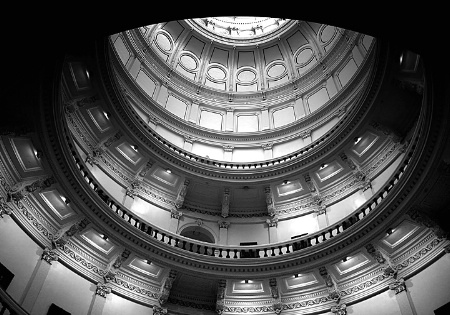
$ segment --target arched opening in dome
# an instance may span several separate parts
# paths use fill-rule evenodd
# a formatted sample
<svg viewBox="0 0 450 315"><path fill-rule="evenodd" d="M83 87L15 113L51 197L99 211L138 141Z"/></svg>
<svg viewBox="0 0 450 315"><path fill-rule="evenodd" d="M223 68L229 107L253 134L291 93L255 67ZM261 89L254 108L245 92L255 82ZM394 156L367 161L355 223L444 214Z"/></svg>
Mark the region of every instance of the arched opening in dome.
<svg viewBox="0 0 450 315"><path fill-rule="evenodd" d="M180 232L180 235L186 237L196 240L208 243L215 243L215 239L211 232L210 233L207 229L197 226L189 226L185 228Z"/></svg>

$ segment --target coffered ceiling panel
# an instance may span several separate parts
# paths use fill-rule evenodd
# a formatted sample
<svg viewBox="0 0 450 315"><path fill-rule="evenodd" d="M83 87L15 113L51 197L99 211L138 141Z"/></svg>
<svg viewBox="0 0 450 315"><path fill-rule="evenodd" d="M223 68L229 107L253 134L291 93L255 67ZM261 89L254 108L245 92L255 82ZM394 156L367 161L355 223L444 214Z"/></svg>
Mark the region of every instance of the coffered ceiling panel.
<svg viewBox="0 0 450 315"><path fill-rule="evenodd" d="M20 166L19 171L26 173L43 171L41 163L37 156L37 151L34 147L31 139L27 138L10 138L9 142L14 153L13 155Z"/></svg>
<svg viewBox="0 0 450 315"><path fill-rule="evenodd" d="M48 212L61 224L65 224L68 220L72 220L72 219L76 214L74 210L70 207L70 201L63 196L61 194L58 190L54 189L50 189L52 190L47 190L39 193L39 196L49 208L51 211Z"/></svg>

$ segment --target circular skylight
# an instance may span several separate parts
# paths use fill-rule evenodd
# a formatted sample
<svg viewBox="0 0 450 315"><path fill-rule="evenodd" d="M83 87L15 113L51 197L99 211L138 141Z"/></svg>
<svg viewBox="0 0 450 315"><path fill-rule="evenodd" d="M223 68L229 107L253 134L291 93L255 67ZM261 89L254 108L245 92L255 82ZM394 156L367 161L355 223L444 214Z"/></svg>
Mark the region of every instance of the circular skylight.
<svg viewBox="0 0 450 315"><path fill-rule="evenodd" d="M216 34L224 37L236 39L245 38L252 38L269 33L279 28L287 22L290 21L286 19L263 17L231 16L233 17L213 17L198 19L193 19L193 21L205 29Z"/></svg>

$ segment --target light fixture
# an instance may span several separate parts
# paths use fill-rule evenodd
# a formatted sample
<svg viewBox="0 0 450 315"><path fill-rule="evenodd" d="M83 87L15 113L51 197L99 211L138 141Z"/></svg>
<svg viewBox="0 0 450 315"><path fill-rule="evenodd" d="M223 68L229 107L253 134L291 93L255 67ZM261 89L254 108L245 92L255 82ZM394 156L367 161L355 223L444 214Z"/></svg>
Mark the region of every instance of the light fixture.
<svg viewBox="0 0 450 315"><path fill-rule="evenodd" d="M285 185L290 184L290 181L288 180L284 180L282 184Z"/></svg>
<svg viewBox="0 0 450 315"><path fill-rule="evenodd" d="M172 173L170 169L166 169L166 171L169 175L170 174Z"/></svg>
<svg viewBox="0 0 450 315"><path fill-rule="evenodd" d="M360 143L359 142L361 139L361 137L355 137L354 140L354 144Z"/></svg>
<svg viewBox="0 0 450 315"><path fill-rule="evenodd" d="M138 146L136 145L131 145L131 148L135 151L137 152L138 150Z"/></svg>
<svg viewBox="0 0 450 315"><path fill-rule="evenodd" d="M145 263L149 265L151 264L151 261L148 259L147 259L143 261L145 262Z"/></svg>
<svg viewBox="0 0 450 315"><path fill-rule="evenodd" d="M245 281L244 279L244 283L248 284L249 282L250 281L246 279Z"/></svg>
<svg viewBox="0 0 450 315"><path fill-rule="evenodd" d="M387 230L387 234L388 236L391 235L394 231L394 229L390 228Z"/></svg>
<svg viewBox="0 0 450 315"><path fill-rule="evenodd" d="M110 113L105 111L103 113L105 117L109 120L110 116Z"/></svg>
<svg viewBox="0 0 450 315"><path fill-rule="evenodd" d="M88 80L90 77L90 75L87 69L86 68L86 72L85 70Z"/></svg>
<svg viewBox="0 0 450 315"><path fill-rule="evenodd" d="M299 277L299 274L295 274L294 277L297 278Z"/></svg>
<svg viewBox="0 0 450 315"><path fill-rule="evenodd" d="M63 196L60 196L60 197L66 205L69 205L70 201L69 199Z"/></svg>
<svg viewBox="0 0 450 315"><path fill-rule="evenodd" d="M402 65L403 57L403 52L400 56L399 61L400 61L400 65Z"/></svg>
<svg viewBox="0 0 450 315"><path fill-rule="evenodd" d="M350 258L346 256L341 260L344 262L345 262Z"/></svg>
<svg viewBox="0 0 450 315"><path fill-rule="evenodd" d="M34 154L37 159L40 159L42 156L42 151L38 150L36 150L35 149Z"/></svg>
<svg viewBox="0 0 450 315"><path fill-rule="evenodd" d="M320 170L321 170L328 166L328 164L323 163L322 165L321 163Z"/></svg>
<svg viewBox="0 0 450 315"><path fill-rule="evenodd" d="M100 234L101 238L106 241L108 240L108 236L107 236L104 234Z"/></svg>

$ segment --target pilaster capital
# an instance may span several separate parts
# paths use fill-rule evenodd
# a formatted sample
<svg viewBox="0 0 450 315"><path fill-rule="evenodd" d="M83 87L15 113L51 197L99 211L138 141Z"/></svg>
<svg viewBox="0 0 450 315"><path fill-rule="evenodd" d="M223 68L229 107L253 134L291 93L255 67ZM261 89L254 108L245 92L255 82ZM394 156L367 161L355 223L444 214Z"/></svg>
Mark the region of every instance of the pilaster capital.
<svg viewBox="0 0 450 315"><path fill-rule="evenodd" d="M234 148L234 146L230 145L224 145L222 146L224 151L227 152L232 152Z"/></svg>
<svg viewBox="0 0 450 315"><path fill-rule="evenodd" d="M163 315L167 314L167 309L156 305L153 305L153 315Z"/></svg>
<svg viewBox="0 0 450 315"><path fill-rule="evenodd" d="M263 149L264 150L272 150L273 144L274 143L265 143L261 144L261 146Z"/></svg>
<svg viewBox="0 0 450 315"><path fill-rule="evenodd" d="M178 220L180 219L180 218L183 214L182 212L175 209L172 209L171 212L171 218Z"/></svg>
<svg viewBox="0 0 450 315"><path fill-rule="evenodd" d="M56 252L58 251L46 247L43 252L41 256L41 260L43 260L47 262L47 263L51 265L51 262L54 261L58 261L59 257L59 253Z"/></svg>
<svg viewBox="0 0 450 315"><path fill-rule="evenodd" d="M347 313L346 304L338 304L338 305L331 308L331 312L336 315L347 315Z"/></svg>
<svg viewBox="0 0 450 315"><path fill-rule="evenodd" d="M230 222L224 221L218 221L219 227L221 229L228 229L229 225L230 227Z"/></svg>
<svg viewBox="0 0 450 315"><path fill-rule="evenodd" d="M98 295L104 298L106 298L107 294L111 293L111 288L108 286L99 282L97 285L95 294Z"/></svg>
<svg viewBox="0 0 450 315"><path fill-rule="evenodd" d="M266 219L266 223L267 223L269 227L277 227L278 221L279 220L278 217L274 216L274 217Z"/></svg>
<svg viewBox="0 0 450 315"><path fill-rule="evenodd" d="M393 290L394 291L396 295L404 291L406 291L406 286L405 282L403 278L401 278L395 280L389 284L389 289Z"/></svg>

